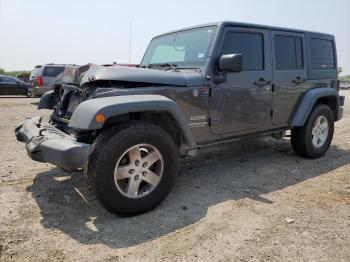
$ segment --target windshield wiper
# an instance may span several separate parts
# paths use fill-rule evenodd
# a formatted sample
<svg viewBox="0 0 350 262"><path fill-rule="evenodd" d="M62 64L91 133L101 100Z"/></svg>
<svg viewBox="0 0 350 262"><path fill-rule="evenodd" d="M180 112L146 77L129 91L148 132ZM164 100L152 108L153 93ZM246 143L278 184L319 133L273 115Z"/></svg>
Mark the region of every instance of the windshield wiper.
<svg viewBox="0 0 350 262"><path fill-rule="evenodd" d="M178 66L177 69L195 69L195 70L200 72L201 71L199 66Z"/></svg>
<svg viewBox="0 0 350 262"><path fill-rule="evenodd" d="M148 64L147 67L147 68L158 67L170 67L167 69L166 70L170 69L174 69L172 70L177 71L177 67L178 65L170 63L156 63L152 64Z"/></svg>
<svg viewBox="0 0 350 262"><path fill-rule="evenodd" d="M147 64L140 66L143 68L147 68L158 67L162 68L163 67L168 67L164 70L166 71L172 69L177 72L180 70L178 69L193 69L199 72L201 72L200 67L198 66L192 66L180 65L169 63L153 63L155 64L151 64L145 65Z"/></svg>

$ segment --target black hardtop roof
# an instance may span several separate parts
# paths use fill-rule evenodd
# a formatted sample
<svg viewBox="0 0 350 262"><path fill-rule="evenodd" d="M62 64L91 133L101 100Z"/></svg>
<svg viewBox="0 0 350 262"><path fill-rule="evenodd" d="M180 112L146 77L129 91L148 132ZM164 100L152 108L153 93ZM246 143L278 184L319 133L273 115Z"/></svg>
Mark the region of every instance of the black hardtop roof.
<svg viewBox="0 0 350 262"><path fill-rule="evenodd" d="M248 23L239 22L227 21L218 21L220 22L215 22L211 23L203 24L198 25L171 31L157 36L154 38L169 34L186 30L198 28L212 26L216 26L220 27L229 26L243 27L252 28L266 29L271 30L282 31L300 33L309 33L327 36L328 37L333 37L333 35L325 33L310 31L305 30L295 29L280 27L264 25Z"/></svg>
<svg viewBox="0 0 350 262"><path fill-rule="evenodd" d="M75 64L62 64L48 63L49 64L44 64L43 67L48 66L58 66L62 67L75 66L79 66Z"/></svg>

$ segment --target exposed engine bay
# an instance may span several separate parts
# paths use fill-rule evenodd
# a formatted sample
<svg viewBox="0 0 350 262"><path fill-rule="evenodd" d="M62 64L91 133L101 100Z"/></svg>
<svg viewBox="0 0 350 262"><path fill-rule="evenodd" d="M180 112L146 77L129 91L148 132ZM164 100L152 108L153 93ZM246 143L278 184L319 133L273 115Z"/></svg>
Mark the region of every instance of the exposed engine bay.
<svg viewBox="0 0 350 262"><path fill-rule="evenodd" d="M50 98L50 108L54 110L50 120L51 124L55 125L60 129L69 132L67 125L74 111L79 104L86 100L100 97L122 95L126 93L122 91L128 89L152 87L176 86L181 87L201 85L203 81L202 75L197 71L190 70L186 71L170 70L162 68L145 68L121 66L116 65L110 66L104 66L93 64L88 64L83 66L73 66L67 67L63 73L56 79L53 85L53 93Z"/></svg>

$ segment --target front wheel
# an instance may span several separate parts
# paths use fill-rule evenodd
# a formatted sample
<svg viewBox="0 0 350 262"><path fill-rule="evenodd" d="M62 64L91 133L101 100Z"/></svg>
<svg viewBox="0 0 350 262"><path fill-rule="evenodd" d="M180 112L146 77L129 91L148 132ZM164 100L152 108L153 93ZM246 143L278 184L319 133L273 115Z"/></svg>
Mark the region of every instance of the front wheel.
<svg viewBox="0 0 350 262"><path fill-rule="evenodd" d="M173 140L168 133L159 127L146 122L133 122L117 128L112 128L103 132L96 140L93 145L85 171L88 185L103 205L112 212L125 215L133 215L145 212L154 208L161 203L171 190L177 170L177 163L178 149Z"/></svg>
<svg viewBox="0 0 350 262"><path fill-rule="evenodd" d="M315 107L311 113L304 127L296 127L292 129L291 136L291 143L294 151L298 154L302 156L314 159L323 156L328 150L330 146L333 136L334 130L334 118L333 113L329 106L322 104Z"/></svg>

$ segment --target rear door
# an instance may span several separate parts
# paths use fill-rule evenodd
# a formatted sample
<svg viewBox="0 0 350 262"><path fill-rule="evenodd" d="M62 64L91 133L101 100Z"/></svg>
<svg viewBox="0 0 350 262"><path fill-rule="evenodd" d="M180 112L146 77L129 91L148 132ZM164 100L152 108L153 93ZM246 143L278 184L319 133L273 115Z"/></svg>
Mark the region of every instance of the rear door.
<svg viewBox="0 0 350 262"><path fill-rule="evenodd" d="M270 46L270 35L268 30L252 28L227 27L223 34L217 58L224 54L243 54L243 65L242 72L227 73L223 82L212 87L212 93L210 103L211 132L215 134L221 134L232 133L237 134L251 132L252 130L263 129L270 123L269 113L271 109L271 88L272 72Z"/></svg>
<svg viewBox="0 0 350 262"><path fill-rule="evenodd" d="M307 72L306 65L306 58L304 34L280 31L271 31L273 55L273 80L274 88L273 86L272 111L272 124L279 125L287 124L299 97L306 87Z"/></svg>

